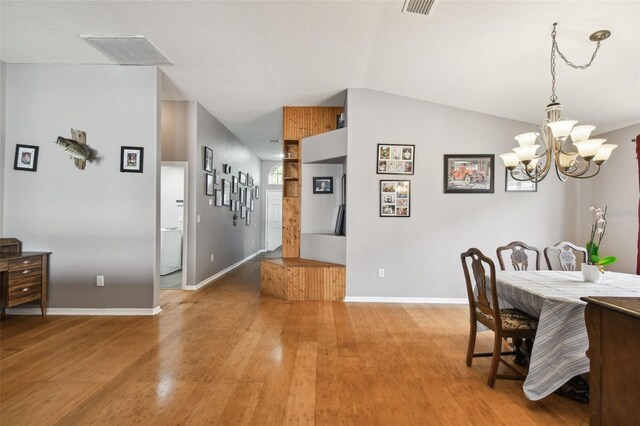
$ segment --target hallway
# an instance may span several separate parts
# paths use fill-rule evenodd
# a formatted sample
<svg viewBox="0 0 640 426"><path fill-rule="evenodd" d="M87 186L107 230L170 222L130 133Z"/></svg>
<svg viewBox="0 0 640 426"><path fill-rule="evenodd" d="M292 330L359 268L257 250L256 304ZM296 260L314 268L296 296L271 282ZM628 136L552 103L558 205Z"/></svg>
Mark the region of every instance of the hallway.
<svg viewBox="0 0 640 426"><path fill-rule="evenodd" d="M378 304L351 304L324 302L285 302L259 294L259 259L251 260L198 292L166 290L161 292L163 312L154 317L10 317L2 323L1 348L1 423L10 425L85 424L246 424L269 425L292 424L430 425L445 424L579 424L588 422L588 407L554 394L540 402L528 402L523 395L520 382L500 380L493 391L485 386L489 359L476 359L471 369L464 364L468 327L467 306ZM483 332L478 339L478 349L489 349L492 336Z"/></svg>

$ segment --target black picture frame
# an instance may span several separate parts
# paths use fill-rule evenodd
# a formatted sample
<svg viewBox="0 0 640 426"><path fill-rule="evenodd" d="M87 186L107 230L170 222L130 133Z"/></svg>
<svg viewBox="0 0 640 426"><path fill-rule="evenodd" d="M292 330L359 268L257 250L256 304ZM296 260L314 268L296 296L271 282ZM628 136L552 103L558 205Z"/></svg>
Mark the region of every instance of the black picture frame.
<svg viewBox="0 0 640 426"><path fill-rule="evenodd" d="M144 147L121 146L120 172L133 173L143 173L144 157Z"/></svg>
<svg viewBox="0 0 640 426"><path fill-rule="evenodd" d="M230 205L230 199L231 189L229 181L223 178L222 183L222 203L225 207Z"/></svg>
<svg viewBox="0 0 640 426"><path fill-rule="evenodd" d="M226 174L230 174L231 172L231 167L228 163L224 163L226 164L223 164L223 173Z"/></svg>
<svg viewBox="0 0 640 426"><path fill-rule="evenodd" d="M494 193L495 154L444 154L443 175L444 193L462 193L466 194L473 193L483 194Z"/></svg>
<svg viewBox="0 0 640 426"><path fill-rule="evenodd" d="M205 173L205 195L209 196L213 196L214 194L214 184L215 180L213 175L208 173Z"/></svg>
<svg viewBox="0 0 640 426"><path fill-rule="evenodd" d="M376 174L405 175L413 175L415 170L415 145L405 144L377 144L376 157Z"/></svg>
<svg viewBox="0 0 640 426"><path fill-rule="evenodd" d="M243 172L239 171L238 174L239 183L242 185L246 185L247 183L247 175Z"/></svg>
<svg viewBox="0 0 640 426"><path fill-rule="evenodd" d="M343 231L344 227L343 224L345 219L345 215L346 205L342 203L339 207L337 219L334 231L334 234L337 236L344 235Z"/></svg>
<svg viewBox="0 0 640 426"><path fill-rule="evenodd" d="M333 177L329 176L327 177L313 177L313 194L333 194Z"/></svg>
<svg viewBox="0 0 640 426"><path fill-rule="evenodd" d="M238 179L236 176L232 176L232 193L236 194L237 193L238 193L239 186L238 183Z"/></svg>
<svg viewBox="0 0 640 426"><path fill-rule="evenodd" d="M247 207L245 206L241 206L241 208L240 213L241 211L240 217L242 218L246 218L247 212Z"/></svg>
<svg viewBox="0 0 640 426"><path fill-rule="evenodd" d="M213 172L214 179L215 181L215 185L220 185L221 181L221 177L219 171L216 169L214 169Z"/></svg>
<svg viewBox="0 0 640 426"><path fill-rule="evenodd" d="M259 199L260 197L260 187L256 185L254 188L254 194L253 194L255 199Z"/></svg>
<svg viewBox="0 0 640 426"><path fill-rule="evenodd" d="M505 192L537 192L537 181L519 181L513 178L509 170L505 168ZM513 171L514 175L522 177L526 176L523 170L523 166L520 162Z"/></svg>
<svg viewBox="0 0 640 426"><path fill-rule="evenodd" d="M251 211L248 210L246 213L246 226L250 226L251 224Z"/></svg>
<svg viewBox="0 0 640 426"><path fill-rule="evenodd" d="M380 180L380 206L379 213L380 217L392 217L407 218L411 216L411 180Z"/></svg>
<svg viewBox="0 0 640 426"><path fill-rule="evenodd" d="M210 147L204 146L203 163L203 167L206 172L212 173L213 171L213 151Z"/></svg>
<svg viewBox="0 0 640 426"><path fill-rule="evenodd" d="M37 171L38 158L39 150L39 146L31 145L20 144L16 144L14 164L14 170L28 171L33 172Z"/></svg>
<svg viewBox="0 0 640 426"><path fill-rule="evenodd" d="M214 190L215 200L215 206L220 207L222 206L222 192L220 189L216 189Z"/></svg>

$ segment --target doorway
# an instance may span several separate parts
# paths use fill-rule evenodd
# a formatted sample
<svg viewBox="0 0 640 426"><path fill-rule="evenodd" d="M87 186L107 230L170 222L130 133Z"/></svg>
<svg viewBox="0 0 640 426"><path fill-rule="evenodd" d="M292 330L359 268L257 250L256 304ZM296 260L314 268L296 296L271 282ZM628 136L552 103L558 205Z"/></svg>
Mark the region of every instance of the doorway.
<svg viewBox="0 0 640 426"><path fill-rule="evenodd" d="M170 162L162 161L161 166L161 173L160 230L160 289L183 289L186 284L186 275L183 267L186 263L187 231L187 200L188 162Z"/></svg>
<svg viewBox="0 0 640 426"><path fill-rule="evenodd" d="M266 222L265 226L266 232L266 242L265 247L267 251L273 251L282 245L282 190L266 190Z"/></svg>

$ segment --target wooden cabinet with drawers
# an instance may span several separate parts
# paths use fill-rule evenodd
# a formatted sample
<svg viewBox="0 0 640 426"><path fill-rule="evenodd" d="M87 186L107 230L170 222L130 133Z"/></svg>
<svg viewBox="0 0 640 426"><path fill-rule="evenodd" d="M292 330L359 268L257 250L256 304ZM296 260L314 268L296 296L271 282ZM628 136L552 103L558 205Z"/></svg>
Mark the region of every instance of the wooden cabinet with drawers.
<svg viewBox="0 0 640 426"><path fill-rule="evenodd" d="M20 252L16 253L0 253L0 281L1 287L0 291L2 312L4 318L6 308L12 307L30 302L40 301L42 315L46 316L46 299L48 280L48 262L50 253L46 252Z"/></svg>

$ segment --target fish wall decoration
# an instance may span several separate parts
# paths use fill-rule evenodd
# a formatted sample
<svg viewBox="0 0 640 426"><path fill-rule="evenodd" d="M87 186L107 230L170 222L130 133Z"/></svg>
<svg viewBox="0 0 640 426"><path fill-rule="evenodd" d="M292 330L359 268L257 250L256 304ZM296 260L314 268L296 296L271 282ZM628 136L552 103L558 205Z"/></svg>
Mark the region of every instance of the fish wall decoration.
<svg viewBox="0 0 640 426"><path fill-rule="evenodd" d="M68 139L61 136L58 137L55 143L60 146L63 150L69 154L71 159L73 159L75 164L78 169L83 170L85 169L86 161L92 161L95 156L93 151L86 145L86 132L79 130L75 130L71 128L72 139Z"/></svg>

